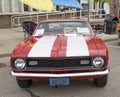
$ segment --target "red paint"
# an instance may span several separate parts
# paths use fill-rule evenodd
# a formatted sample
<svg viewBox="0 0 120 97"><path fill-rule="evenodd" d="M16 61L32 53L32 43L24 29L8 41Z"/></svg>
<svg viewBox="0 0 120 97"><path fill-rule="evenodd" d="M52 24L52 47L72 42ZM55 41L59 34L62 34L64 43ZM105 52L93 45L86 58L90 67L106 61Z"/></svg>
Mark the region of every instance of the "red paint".
<svg viewBox="0 0 120 97"><path fill-rule="evenodd" d="M51 57L60 57L58 56L62 57L65 57L66 56L67 42L67 37L63 36L64 35L60 36L61 35L57 36L57 37L53 46L51 53Z"/></svg>

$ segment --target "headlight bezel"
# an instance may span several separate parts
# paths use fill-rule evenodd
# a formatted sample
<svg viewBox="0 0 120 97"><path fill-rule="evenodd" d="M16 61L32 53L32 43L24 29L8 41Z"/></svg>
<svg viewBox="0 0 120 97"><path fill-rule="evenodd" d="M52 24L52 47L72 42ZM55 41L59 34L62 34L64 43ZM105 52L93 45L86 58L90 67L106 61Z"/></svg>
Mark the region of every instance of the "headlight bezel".
<svg viewBox="0 0 120 97"><path fill-rule="evenodd" d="M18 70L22 70L25 69L25 68L27 64L26 65L26 60L23 58L15 58L12 63L13 63L14 68ZM21 60L21 63L23 60L23 63L20 64L22 64L21 67L19 63L17 67L16 63L17 65L17 61L19 61L18 64Z"/></svg>
<svg viewBox="0 0 120 97"><path fill-rule="evenodd" d="M105 66L106 62L106 57L102 56L95 56L97 57L93 57L92 60L92 64L94 68L103 68ZM100 63L101 61L101 65ZM96 62L95 63L95 61L96 61Z"/></svg>

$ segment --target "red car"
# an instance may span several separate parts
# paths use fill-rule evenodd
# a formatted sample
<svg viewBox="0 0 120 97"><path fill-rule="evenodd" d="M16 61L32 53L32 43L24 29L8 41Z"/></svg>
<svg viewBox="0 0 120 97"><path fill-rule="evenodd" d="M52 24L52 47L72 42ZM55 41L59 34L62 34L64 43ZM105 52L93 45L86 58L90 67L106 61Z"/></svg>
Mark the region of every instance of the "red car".
<svg viewBox="0 0 120 97"><path fill-rule="evenodd" d="M27 38L18 44L13 51L11 55L11 75L15 76L18 84L20 87L25 88L31 86L33 80L48 80L50 85L51 86L68 85L70 84L70 80L93 79L94 84L98 87L102 87L106 86L108 77L109 70L108 67L108 51L104 43L100 38L96 36L87 20L77 19L53 19L49 20L45 20L36 25L35 23L31 22L25 22L23 26L25 31L31 35Z"/></svg>

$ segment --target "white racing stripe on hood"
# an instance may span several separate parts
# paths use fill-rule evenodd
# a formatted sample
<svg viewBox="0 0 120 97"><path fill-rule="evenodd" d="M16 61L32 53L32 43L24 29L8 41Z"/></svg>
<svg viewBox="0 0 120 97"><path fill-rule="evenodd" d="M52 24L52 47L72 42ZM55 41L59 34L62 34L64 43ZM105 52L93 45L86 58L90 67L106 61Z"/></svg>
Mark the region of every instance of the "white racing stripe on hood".
<svg viewBox="0 0 120 97"><path fill-rule="evenodd" d="M72 37L68 37L67 44L67 51L66 56L70 57L71 56L88 56L89 54L89 52L87 44L85 38L83 36L77 37L78 36L74 36Z"/></svg>
<svg viewBox="0 0 120 97"><path fill-rule="evenodd" d="M44 36L38 40L36 44L35 44L31 50L28 55L28 57L50 57L53 45L55 41L56 37L57 36Z"/></svg>

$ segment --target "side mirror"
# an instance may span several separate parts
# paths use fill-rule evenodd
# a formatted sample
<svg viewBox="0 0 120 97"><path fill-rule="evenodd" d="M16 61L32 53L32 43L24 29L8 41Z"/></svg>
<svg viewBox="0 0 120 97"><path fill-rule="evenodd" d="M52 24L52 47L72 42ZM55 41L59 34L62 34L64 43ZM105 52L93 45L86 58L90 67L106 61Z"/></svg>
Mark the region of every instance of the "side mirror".
<svg viewBox="0 0 120 97"><path fill-rule="evenodd" d="M26 21L22 23L23 31L31 36L33 33L33 32L35 29L37 25L37 24L31 21Z"/></svg>

